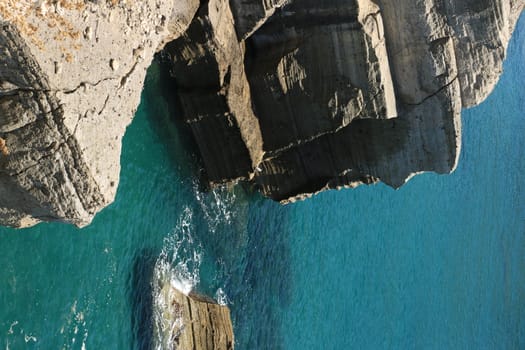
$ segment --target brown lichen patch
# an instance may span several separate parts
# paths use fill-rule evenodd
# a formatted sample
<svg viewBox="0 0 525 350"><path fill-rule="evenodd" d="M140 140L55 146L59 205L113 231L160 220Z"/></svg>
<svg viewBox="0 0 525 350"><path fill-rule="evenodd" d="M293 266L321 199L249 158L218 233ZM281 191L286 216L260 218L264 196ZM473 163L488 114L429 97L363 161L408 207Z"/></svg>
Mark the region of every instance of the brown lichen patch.
<svg viewBox="0 0 525 350"><path fill-rule="evenodd" d="M74 61L74 58L70 51L66 47L60 46L59 48L62 53L62 56L66 62L71 63Z"/></svg>
<svg viewBox="0 0 525 350"><path fill-rule="evenodd" d="M62 41L66 39L78 40L81 36L79 31L66 19L66 11L82 11L86 6L84 0L44 0L36 2L33 0L2 0L0 3L0 17L16 26L20 33L28 37L39 49L44 50L46 46L43 41L38 35L39 29L30 19L33 16L38 18L46 24L48 29L57 31L52 37L57 41Z"/></svg>
<svg viewBox="0 0 525 350"><path fill-rule="evenodd" d="M63 8L69 10L83 10L85 7L85 1L83 0L72 1L70 0L55 0L54 2L58 4Z"/></svg>
<svg viewBox="0 0 525 350"><path fill-rule="evenodd" d="M54 39L59 41L63 41L69 38L74 40L78 40L81 35L79 31L74 29L76 28L70 23L66 20L59 14L55 12L47 14L48 27L50 23L54 24L57 29L57 33L55 34Z"/></svg>
<svg viewBox="0 0 525 350"><path fill-rule="evenodd" d="M66 62L71 63L73 62L73 57L70 53L66 53L65 56L65 58Z"/></svg>
<svg viewBox="0 0 525 350"><path fill-rule="evenodd" d="M120 0L107 0L107 2L110 6L114 7L118 5L120 2Z"/></svg>
<svg viewBox="0 0 525 350"><path fill-rule="evenodd" d="M9 155L9 151L7 147L6 142L3 138L0 138L0 152L3 156L7 156Z"/></svg>
<svg viewBox="0 0 525 350"><path fill-rule="evenodd" d="M29 36L33 36L37 29L35 26L27 22L27 15L33 6L31 1L23 0L4 0L0 2L0 16L4 19L15 24L21 33Z"/></svg>

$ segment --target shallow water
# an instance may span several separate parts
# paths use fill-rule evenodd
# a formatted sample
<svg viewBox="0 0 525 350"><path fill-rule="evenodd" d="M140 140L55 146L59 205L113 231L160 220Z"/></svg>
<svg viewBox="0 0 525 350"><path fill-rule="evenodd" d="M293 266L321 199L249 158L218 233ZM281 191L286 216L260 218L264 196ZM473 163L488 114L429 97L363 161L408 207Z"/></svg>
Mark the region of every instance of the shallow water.
<svg viewBox="0 0 525 350"><path fill-rule="evenodd" d="M457 172L447 176L422 174L397 191L382 185L327 192L303 202L282 206L236 187L205 192L199 184L200 166L184 128L168 120L169 111L175 107L159 94L159 67L151 67L139 110L124 139L121 180L115 203L100 213L89 227L81 230L61 224L42 224L27 230L0 229L0 349L146 349L156 336L153 330L155 293L152 283L161 266L167 267L184 289L193 284L196 289L231 305L237 349L525 349L525 180L524 136L525 132L525 99L523 62L525 55L525 19L523 15L512 41L501 82L483 105L463 112L463 151Z"/></svg>

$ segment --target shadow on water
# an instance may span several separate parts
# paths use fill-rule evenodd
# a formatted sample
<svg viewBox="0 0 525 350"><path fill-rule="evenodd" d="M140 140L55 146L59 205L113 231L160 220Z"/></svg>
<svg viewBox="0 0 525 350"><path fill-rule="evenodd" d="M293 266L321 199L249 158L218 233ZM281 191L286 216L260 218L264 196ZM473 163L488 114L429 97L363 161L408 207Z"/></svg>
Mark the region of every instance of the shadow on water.
<svg viewBox="0 0 525 350"><path fill-rule="evenodd" d="M204 189L208 188L204 185L206 176L203 163L198 153L198 147L191 130L191 127L179 117L182 113L177 95L177 90L173 78L171 78L169 70L169 63L161 55L157 55L152 65L149 69L144 91L143 96L148 104L148 110L147 119L150 126L158 137L160 142L165 146L173 167L177 169L183 179L198 179L199 184Z"/></svg>
<svg viewBox="0 0 525 350"><path fill-rule="evenodd" d="M287 224L289 208L262 197L245 186L222 187L210 190L204 180L205 176L197 145L189 127L178 116L181 112L178 106L175 84L170 77L166 63L157 58L148 72L142 98L142 110L146 112L148 124L159 144L163 145L175 174L173 186L179 188L175 194L181 207L171 208L179 218L170 234L179 243L182 239L181 226L188 225L196 249L203 252L199 268L200 283L195 287L197 292L218 298L219 291L224 292L232 313L237 349L281 349L283 334L281 323L283 311L290 303L292 291L290 264L291 257ZM142 249L135 254L129 278L130 293L129 297L132 308L133 349L151 349L153 333L152 307L153 303L151 280L153 276L155 262L160 252L155 249ZM179 252L178 261L190 258Z"/></svg>
<svg viewBox="0 0 525 350"><path fill-rule="evenodd" d="M151 249L143 249L136 254L133 260L132 270L129 276L130 291L129 299L132 306L132 317L131 322L133 338L133 349L138 350L148 350L152 349L153 332L153 312L152 314L153 300L152 281L157 254Z"/></svg>
<svg viewBox="0 0 525 350"><path fill-rule="evenodd" d="M250 207L248 222L249 239L242 271L235 271L230 280L232 301L231 309L234 327L237 332L236 339L240 349L283 349L283 337L282 316L291 302L293 290L293 282L291 278L291 251L289 243L288 218L288 208L257 195Z"/></svg>

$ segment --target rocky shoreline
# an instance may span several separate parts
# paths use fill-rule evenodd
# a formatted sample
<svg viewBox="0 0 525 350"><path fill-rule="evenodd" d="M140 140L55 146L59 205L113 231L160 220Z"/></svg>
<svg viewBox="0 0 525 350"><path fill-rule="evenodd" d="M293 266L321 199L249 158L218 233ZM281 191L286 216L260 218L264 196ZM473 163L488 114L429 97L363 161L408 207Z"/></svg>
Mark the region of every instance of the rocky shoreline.
<svg viewBox="0 0 525 350"><path fill-rule="evenodd" d="M414 175L426 171L449 173L456 167L461 145L461 109L480 103L492 90L502 70L506 48L516 22L525 4L524 0L436 1L401 2L360 0L324 2L211 0L207 1L50 1L8 0L0 3L0 142L0 224L23 228L43 221L62 221L85 227L96 213L113 201L119 182L121 139L137 108L147 67L160 49L168 57L184 118L192 130L211 183L247 181L256 185L266 196L286 203L330 188L351 187L381 181L398 188Z"/></svg>

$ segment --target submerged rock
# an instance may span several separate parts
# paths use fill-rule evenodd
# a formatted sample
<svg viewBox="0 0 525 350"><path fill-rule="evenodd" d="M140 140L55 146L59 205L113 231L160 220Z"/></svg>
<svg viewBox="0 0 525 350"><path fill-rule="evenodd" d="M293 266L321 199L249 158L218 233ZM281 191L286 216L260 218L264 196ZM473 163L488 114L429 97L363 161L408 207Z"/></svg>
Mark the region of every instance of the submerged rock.
<svg viewBox="0 0 525 350"><path fill-rule="evenodd" d="M98 211L113 201L119 181L121 140L139 102L145 72L156 52L172 41L166 48L186 122L190 124L212 184L244 179L257 185L265 195L284 202L305 197L322 190L382 181L396 188L421 171L450 172L456 167L461 144L460 110L481 102L492 90L501 72L507 44L525 0L424 0L420 1L354 0L269 0L94 1L82 0L58 1L4 0L0 4L0 224L23 228L41 221L64 221L80 226L87 225Z"/></svg>

